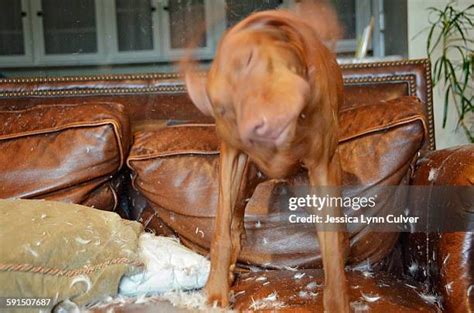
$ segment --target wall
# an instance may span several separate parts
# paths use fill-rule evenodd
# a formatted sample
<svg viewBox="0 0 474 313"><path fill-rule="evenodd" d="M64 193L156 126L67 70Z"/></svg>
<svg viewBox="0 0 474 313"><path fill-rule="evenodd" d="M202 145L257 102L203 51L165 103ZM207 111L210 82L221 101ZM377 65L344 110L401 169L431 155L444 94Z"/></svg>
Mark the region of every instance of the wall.
<svg viewBox="0 0 474 313"><path fill-rule="evenodd" d="M407 8L408 14L408 42L409 58L423 58L427 57L426 50L426 41L429 30L425 30L429 25L429 13L426 9L430 7L444 8L447 2L446 0L409 0ZM450 106L446 128L442 129L442 123L444 104L443 88L440 84L434 88L433 92L434 100L435 125L436 143L438 149L463 144L468 143L467 137L461 127L457 127L457 113L454 106ZM457 7L464 8L472 3L472 0L457 0ZM472 114L471 113L470 124L474 128Z"/></svg>

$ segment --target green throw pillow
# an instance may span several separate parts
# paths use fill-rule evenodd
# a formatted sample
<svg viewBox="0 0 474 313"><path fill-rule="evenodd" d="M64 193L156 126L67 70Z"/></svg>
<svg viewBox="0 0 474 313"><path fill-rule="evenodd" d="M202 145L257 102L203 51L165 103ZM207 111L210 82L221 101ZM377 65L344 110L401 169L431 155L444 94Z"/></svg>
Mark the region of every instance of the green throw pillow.
<svg viewBox="0 0 474 313"><path fill-rule="evenodd" d="M0 200L0 296L12 298L48 297L53 299L49 307L66 299L82 305L96 301L104 297L117 294L119 283L122 276L139 272L144 266L137 257L138 239L143 227L139 223L122 219L115 213L102 211L79 205L39 200Z"/></svg>

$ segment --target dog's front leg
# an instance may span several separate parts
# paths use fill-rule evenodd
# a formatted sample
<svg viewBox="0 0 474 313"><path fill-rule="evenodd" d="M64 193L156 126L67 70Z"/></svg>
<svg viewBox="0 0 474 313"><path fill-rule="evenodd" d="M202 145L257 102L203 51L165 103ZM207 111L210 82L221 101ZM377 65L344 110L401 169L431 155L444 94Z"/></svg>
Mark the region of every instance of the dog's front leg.
<svg viewBox="0 0 474 313"><path fill-rule="evenodd" d="M331 313L345 313L350 311L347 280L344 269L346 255L348 250L347 234L340 230L328 230L331 226L325 225L317 231L322 258L325 280L325 284L323 297L324 311ZM329 162L324 162L308 168L310 181L312 187L322 187L326 186L330 187L330 196L340 196L341 176L341 170L338 152L337 150ZM335 216L341 216L341 208L322 208L326 213ZM335 210L331 212L328 210Z"/></svg>
<svg viewBox="0 0 474 313"><path fill-rule="evenodd" d="M219 189L217 213L215 223L214 234L211 245L211 269L209 278L205 288L208 296L208 303L212 305L216 302L225 308L229 303L229 291L232 280L232 273L240 247L240 240L235 241L235 238L240 238L240 234L231 233L232 231L237 232L242 232L241 228L234 225L242 225L243 214L243 210L236 211L235 208L240 185L242 180L247 159L247 156L236 149L222 142L220 152Z"/></svg>

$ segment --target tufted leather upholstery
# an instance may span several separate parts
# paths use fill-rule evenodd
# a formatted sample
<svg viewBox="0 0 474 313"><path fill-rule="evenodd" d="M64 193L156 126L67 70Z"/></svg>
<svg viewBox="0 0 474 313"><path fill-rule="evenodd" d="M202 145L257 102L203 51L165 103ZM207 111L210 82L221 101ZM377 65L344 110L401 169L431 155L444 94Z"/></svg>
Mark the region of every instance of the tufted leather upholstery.
<svg viewBox="0 0 474 313"><path fill-rule="evenodd" d="M41 104L66 102L71 103L82 102L85 98L96 101L110 101L123 104L130 117L132 124L136 126L138 122L162 120L184 120L196 122L211 122L194 107L187 96L183 82L179 75L172 74L148 74L67 77L0 79L0 106L7 108L16 108ZM342 65L345 87L345 102L343 108L392 99L405 95L416 96L426 105L422 108L428 120L429 139L425 146L434 149L434 135L432 105L432 96L429 61L424 59L389 62Z"/></svg>

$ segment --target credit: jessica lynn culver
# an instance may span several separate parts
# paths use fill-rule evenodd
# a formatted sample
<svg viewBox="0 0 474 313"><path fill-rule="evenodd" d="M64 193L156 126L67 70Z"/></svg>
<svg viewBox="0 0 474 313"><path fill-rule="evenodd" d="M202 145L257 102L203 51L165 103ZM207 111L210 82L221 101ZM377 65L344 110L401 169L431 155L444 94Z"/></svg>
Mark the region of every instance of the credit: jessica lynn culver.
<svg viewBox="0 0 474 313"><path fill-rule="evenodd" d="M313 224L368 224L366 225L375 224L405 224L409 223L411 224L418 223L420 217L414 216L396 215L390 214L386 216L366 216L362 214L359 216L350 216L346 215L340 216L322 215L310 214L312 215L301 216L293 214L288 217L290 223Z"/></svg>

